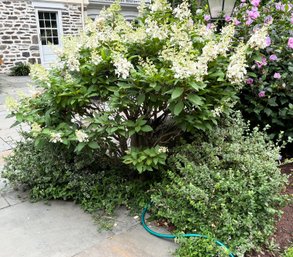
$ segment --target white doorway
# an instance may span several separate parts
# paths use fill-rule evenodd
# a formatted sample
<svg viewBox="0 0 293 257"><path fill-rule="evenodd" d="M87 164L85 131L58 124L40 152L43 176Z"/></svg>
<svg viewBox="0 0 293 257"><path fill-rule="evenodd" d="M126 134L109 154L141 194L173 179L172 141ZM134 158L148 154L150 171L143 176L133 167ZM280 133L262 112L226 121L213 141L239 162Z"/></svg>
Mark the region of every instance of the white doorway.
<svg viewBox="0 0 293 257"><path fill-rule="evenodd" d="M54 51L54 47L61 47L61 37L62 33L61 20L61 11L41 10L37 10L38 23L39 37L39 41L41 58L41 62L43 66L48 67L56 61L57 56Z"/></svg>

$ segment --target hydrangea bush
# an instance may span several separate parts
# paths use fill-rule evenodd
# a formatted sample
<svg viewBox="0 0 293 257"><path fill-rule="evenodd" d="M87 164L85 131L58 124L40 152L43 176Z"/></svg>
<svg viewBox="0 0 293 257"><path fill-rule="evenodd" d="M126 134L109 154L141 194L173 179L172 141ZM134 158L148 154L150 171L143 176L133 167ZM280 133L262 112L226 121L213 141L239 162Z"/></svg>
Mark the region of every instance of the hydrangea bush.
<svg viewBox="0 0 293 257"><path fill-rule="evenodd" d="M166 0L156 0L148 7L140 6L139 16L135 23L128 23L120 13L120 7L117 3L102 12L95 22L89 22L84 31L78 36L64 38L64 48L59 54L58 63L48 71L38 65L32 66L31 75L40 91L31 98L23 99L18 106L13 105L12 113L19 122L25 122L31 125L31 136L35 139L36 145L48 142L63 144L78 152L98 149L102 146L107 149L107 155L123 158L125 163L131 165L140 172L148 170L158 169L165 163L167 147L185 132L193 132L197 129L206 130L211 129L217 122L218 116L227 111L235 100L235 96L246 76L246 57L252 55L254 50L265 48L268 24L256 30L249 40L245 43L234 40L235 24L224 26L221 33L216 33L212 26L208 27L200 21L193 21L187 2L184 2L173 10Z"/></svg>
<svg viewBox="0 0 293 257"><path fill-rule="evenodd" d="M265 3L259 0L254 0L248 1L242 0L240 5L236 11L236 17L234 23L236 22L237 37L242 38L247 41L250 34L258 28L267 24L270 25L268 31L268 36L266 39L267 47L259 51L259 57L248 60L246 86L242 88L240 96L241 101L239 106L243 112L244 116L252 121L252 125L260 124L264 127L267 123L272 127L269 131L272 136L276 138L280 131L284 131L286 137L293 137L293 54L293 15L292 11L293 5L288 0L272 1Z"/></svg>

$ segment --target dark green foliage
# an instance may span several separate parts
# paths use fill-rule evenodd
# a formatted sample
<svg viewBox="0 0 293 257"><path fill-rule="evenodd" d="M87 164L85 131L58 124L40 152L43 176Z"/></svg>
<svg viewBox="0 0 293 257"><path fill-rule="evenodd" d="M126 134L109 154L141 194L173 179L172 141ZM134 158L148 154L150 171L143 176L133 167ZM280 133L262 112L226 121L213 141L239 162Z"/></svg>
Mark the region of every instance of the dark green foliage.
<svg viewBox="0 0 293 257"><path fill-rule="evenodd" d="M229 126L225 128L218 128L205 138L198 138L191 144L183 146L177 149L169 160L170 169L162 183L156 185L153 189L152 199L157 217L166 219L176 226L177 231L202 233L207 231L226 244L239 256L250 250L261 246L273 232L275 219L280 214L279 207L284 201L284 197L280 193L285 184L286 177L281 175L277 162L279 155L279 149L275 148L273 144L267 142L267 137L256 129L249 133L243 122L238 119L234 122L229 121Z"/></svg>
<svg viewBox="0 0 293 257"><path fill-rule="evenodd" d="M277 2L271 1L265 5L262 0L259 10L260 16L249 26L246 25L246 12L252 8L252 5L248 3L244 4L242 8L239 7L235 15L241 22L237 29L237 36L246 40L249 38L256 26L271 23L269 27L269 35L271 40L271 44L267 48L260 51L258 57L254 56L248 62L248 77L251 82L244 87L239 95L241 100L237 106L242 111L244 118L251 121L252 126L259 125L265 127L268 123L271 127L268 131L272 138L277 138L280 131L284 131L286 137L293 137L293 67L292 48L289 48L288 41L292 29L292 25L290 21L292 14L289 7L291 1L283 0ZM281 9L276 8L276 4L283 6ZM274 77L275 73L280 74L280 78ZM259 95L260 92L264 92L264 95ZM271 59L272 56L278 59Z"/></svg>
<svg viewBox="0 0 293 257"><path fill-rule="evenodd" d="M30 66L28 64L22 63L18 63L20 64L16 64L13 68L12 66L10 74L12 76L28 76L30 72Z"/></svg>
<svg viewBox="0 0 293 257"><path fill-rule="evenodd" d="M30 195L33 200L45 200L56 199L73 200L80 204L86 211L93 212L101 208L109 213L122 204L128 206L143 206L146 200L144 199L147 188L147 184L133 177L129 180L129 172L125 172L124 165L113 159L108 158L100 152L77 155L70 151L60 144L56 144L48 143L41 147L36 148L33 141L27 140L25 142L19 143L14 150L14 154L7 158L2 177L6 178L16 187L21 185L30 192Z"/></svg>

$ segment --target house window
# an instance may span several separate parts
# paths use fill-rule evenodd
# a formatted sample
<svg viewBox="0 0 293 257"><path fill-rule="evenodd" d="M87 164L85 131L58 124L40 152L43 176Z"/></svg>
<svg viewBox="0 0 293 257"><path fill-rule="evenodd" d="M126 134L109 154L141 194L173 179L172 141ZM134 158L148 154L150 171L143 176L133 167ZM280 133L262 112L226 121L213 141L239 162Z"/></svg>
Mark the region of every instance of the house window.
<svg viewBox="0 0 293 257"><path fill-rule="evenodd" d="M41 44L44 45L57 45L59 44L57 20L58 18L58 14L57 12L43 11L38 11L39 24L40 34Z"/></svg>

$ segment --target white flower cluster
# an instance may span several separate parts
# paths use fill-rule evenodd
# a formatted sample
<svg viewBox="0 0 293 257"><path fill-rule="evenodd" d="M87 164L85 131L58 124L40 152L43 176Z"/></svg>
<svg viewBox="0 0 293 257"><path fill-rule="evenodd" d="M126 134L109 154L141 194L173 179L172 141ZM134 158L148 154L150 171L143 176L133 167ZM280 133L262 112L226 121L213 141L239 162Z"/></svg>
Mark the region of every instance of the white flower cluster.
<svg viewBox="0 0 293 257"><path fill-rule="evenodd" d="M120 54L115 54L113 58L113 63L116 69L115 70L115 74L119 77L123 77L121 78L125 79L129 76L130 72L130 70L134 68L132 64L125 58Z"/></svg>
<svg viewBox="0 0 293 257"><path fill-rule="evenodd" d="M160 146L158 150L159 153L164 153L168 152L168 148L163 146Z"/></svg>
<svg viewBox="0 0 293 257"><path fill-rule="evenodd" d="M80 56L79 51L82 45L82 43L79 38L80 37L72 36L70 37L64 38L63 46L64 44L63 50L59 57L66 57L66 61L65 63L69 70L72 71L79 71L80 61L79 63L79 58Z"/></svg>
<svg viewBox="0 0 293 257"><path fill-rule="evenodd" d="M75 133L76 137L79 142L88 142L89 140L89 138L87 134L81 130L76 130Z"/></svg>
<svg viewBox="0 0 293 257"><path fill-rule="evenodd" d="M217 107L213 110L212 111L213 116L215 117L219 117L223 111L223 107L222 106L218 106L220 107Z"/></svg>
<svg viewBox="0 0 293 257"><path fill-rule="evenodd" d="M238 46L238 47L235 53L230 58L230 62L227 69L227 74L226 74L229 80L232 84L239 84L243 82L245 78L245 76L247 72L246 67L247 67L246 60L246 56L247 46L242 43Z"/></svg>
<svg viewBox="0 0 293 257"><path fill-rule="evenodd" d="M217 46L219 53L219 54L226 55L226 54L230 47L233 40L233 37L235 33L235 26L233 23L229 25L224 27L223 28L221 32L221 37L220 41Z"/></svg>
<svg viewBox="0 0 293 257"><path fill-rule="evenodd" d="M13 98L10 96L8 96L5 100L5 104L8 110L12 112L17 112L19 107L19 103Z"/></svg>
<svg viewBox="0 0 293 257"><path fill-rule="evenodd" d="M49 141L53 143L62 142L62 137L61 133L52 132L50 135L50 139Z"/></svg>
<svg viewBox="0 0 293 257"><path fill-rule="evenodd" d="M97 65L101 63L102 62L102 58L97 51L92 51L91 54L91 62L95 65Z"/></svg>
<svg viewBox="0 0 293 257"><path fill-rule="evenodd" d="M168 36L168 28L163 26L159 26L157 21L151 19L151 17L146 19L146 26L147 24L146 30L145 30L148 37L153 38L158 38L159 40L163 40L167 38Z"/></svg>
<svg viewBox="0 0 293 257"><path fill-rule="evenodd" d="M154 0L150 6L150 9L151 13L157 12L159 11L163 12L164 11L170 10L171 8L170 4L166 1L168 0Z"/></svg>
<svg viewBox="0 0 293 257"><path fill-rule="evenodd" d="M191 38L190 38L188 33L180 26L176 25L178 24L173 24L171 27L172 34L171 35L170 40L170 44L171 46L175 46L178 45L181 50L187 53L188 52L192 51L192 43Z"/></svg>
<svg viewBox="0 0 293 257"><path fill-rule="evenodd" d="M38 133L42 131L42 130L41 126L37 123L33 123L31 126L31 132L38 134Z"/></svg>
<svg viewBox="0 0 293 257"><path fill-rule="evenodd" d="M174 8L173 12L174 16L180 20L182 20L189 19L191 16L190 7L188 2L187 1L183 1L182 3L175 8Z"/></svg>
<svg viewBox="0 0 293 257"><path fill-rule="evenodd" d="M152 61L148 58L147 57L145 61L142 59L139 60L139 63L143 69L146 75L151 76L156 75L158 71L156 67Z"/></svg>
<svg viewBox="0 0 293 257"><path fill-rule="evenodd" d="M30 75L32 79L33 80L42 82L48 84L46 85L50 85L49 80L49 73L47 69L45 69L42 65L38 64L34 64L33 66L32 64L30 71Z"/></svg>
<svg viewBox="0 0 293 257"><path fill-rule="evenodd" d="M259 49L263 49L267 47L268 28L268 27L269 26L263 26L263 27L255 31L254 33L248 41L248 46L250 46L252 48Z"/></svg>

